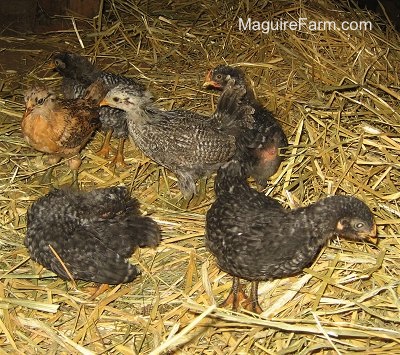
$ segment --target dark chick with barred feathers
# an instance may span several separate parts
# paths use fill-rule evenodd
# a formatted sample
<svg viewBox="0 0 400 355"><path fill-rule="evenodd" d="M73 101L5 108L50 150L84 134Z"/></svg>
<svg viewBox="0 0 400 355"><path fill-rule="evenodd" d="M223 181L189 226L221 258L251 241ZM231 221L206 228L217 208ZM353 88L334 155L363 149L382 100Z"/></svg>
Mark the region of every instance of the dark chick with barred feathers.
<svg viewBox="0 0 400 355"><path fill-rule="evenodd" d="M150 218L140 215L138 201L130 197L125 187L110 187L83 193L74 191L60 190L54 190L45 196L34 202L27 215L27 234L24 242L29 251L32 259L55 273L63 279L67 280L72 278L106 284L116 284L129 282L136 278L141 272L136 267L127 261L137 247L156 247L160 241L160 231L157 223Z"/></svg>
<svg viewBox="0 0 400 355"><path fill-rule="evenodd" d="M251 106L254 110L254 124L250 130L245 132L245 135L238 140L242 150L247 156L245 160L250 169L249 174L256 180L257 184L264 188L269 177L276 173L283 159L279 152L283 153L283 148L288 145L287 138L281 126L272 113L265 108L255 97L253 92L247 83L244 73L239 69L224 65L220 65L208 72L204 85L204 87L222 90L226 87L228 81L234 79L237 85L246 86L246 94L243 100L243 104Z"/></svg>
<svg viewBox="0 0 400 355"><path fill-rule="evenodd" d="M233 80L227 86L220 99L216 110L210 117L185 110L164 111L153 106L150 100L146 95L127 86L120 85L110 90L101 105L109 105L126 111L130 136L143 153L161 165L167 168L177 175L179 187L185 199L189 200L196 192L196 180L217 170L221 165L232 157L236 149L236 134L252 124L252 108L241 103L241 99L245 93L245 88L234 84Z"/></svg>
<svg viewBox="0 0 400 355"><path fill-rule="evenodd" d="M145 86L134 79L115 74L109 73L98 69L86 58L75 53L67 52L62 52L54 54L53 58L55 69L59 74L63 76L62 87L63 94L67 98L77 98L82 96L88 86L97 80L101 80L107 89L107 91L117 85L122 84L131 86L136 90L140 92L146 92ZM102 130L107 133L102 146L97 155L107 158L110 150L110 140L113 135L119 139L117 153L111 163L112 165L125 166L123 151L125 141L128 136L128 130L124 111L108 107L102 107L100 110L100 120L102 124Z"/></svg>
<svg viewBox="0 0 400 355"><path fill-rule="evenodd" d="M322 247L332 238L339 236L357 241L365 240L376 235L376 227L372 213L366 204L356 198L348 196L334 196L328 197L308 206L290 210L283 208L278 201L252 189L247 183L243 167L237 160L233 160L219 169L215 186L217 198L206 215L206 246L215 257L220 268L233 276L233 284L229 295L222 305L232 304L233 310L237 310L240 303L248 310L258 313L263 312L258 302L258 281L289 277L299 273L313 262ZM250 298L245 295L240 283L241 278L252 282Z"/></svg>
<svg viewBox="0 0 400 355"><path fill-rule="evenodd" d="M26 107L21 125L23 135L28 144L38 151L49 154L51 164L55 164L63 158L71 158L68 163L74 175L73 182L77 185L77 172L81 164L80 152L92 136L95 131L100 127L99 114L99 103L105 93L102 84L96 81L88 88L84 98L79 99L63 100L58 99L53 91L43 86L33 86L25 92L25 105ZM42 180L49 183L51 179L52 168L50 168Z"/></svg>

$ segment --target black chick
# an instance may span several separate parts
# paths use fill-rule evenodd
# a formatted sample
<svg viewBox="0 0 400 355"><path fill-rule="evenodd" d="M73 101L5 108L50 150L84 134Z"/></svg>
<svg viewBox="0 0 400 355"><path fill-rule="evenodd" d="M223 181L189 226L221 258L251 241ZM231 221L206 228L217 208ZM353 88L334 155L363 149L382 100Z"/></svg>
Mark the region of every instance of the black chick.
<svg viewBox="0 0 400 355"><path fill-rule="evenodd" d="M243 154L246 154L245 162L249 167L249 173L262 188L266 186L268 178L275 174L279 167L283 159L282 153L288 144L287 138L281 126L270 111L263 107L261 103L256 99L252 90L246 82L245 74L239 68L235 68L225 65L219 65L208 72L205 82L203 86L209 88L223 90L229 80L234 79L237 85L246 86L246 93L243 99L243 104L251 106L254 110L254 124L250 130L242 131L245 133L238 139L238 143L241 147Z"/></svg>
<svg viewBox="0 0 400 355"><path fill-rule="evenodd" d="M218 170L215 186L217 198L206 215L206 246L215 257L220 268L234 277L231 291L223 305L233 304L233 310L237 310L239 303L244 300L244 307L260 314L262 310L258 303L258 281L288 277L299 273L313 262L321 248L333 237L340 236L353 240L363 240L376 235L376 227L371 212L364 202L349 196L330 196L306 207L289 210L283 208L278 201L250 188L246 180L247 175L239 161L234 159ZM249 300L242 290L239 279L252 281L251 295Z"/></svg>
<svg viewBox="0 0 400 355"><path fill-rule="evenodd" d="M138 268L127 261L137 247L156 247L160 241L160 231L157 223L150 218L140 215L138 201L130 197L125 187L111 187L91 191L86 193L64 190L54 190L36 201L29 210L27 216L27 234L25 240L25 245L29 250L31 258L56 274L63 279L78 279L107 284L116 284L130 282L140 274Z"/></svg>
<svg viewBox="0 0 400 355"><path fill-rule="evenodd" d="M75 53L67 52L61 52L55 54L53 58L55 69L63 78L62 85L62 89L63 93L66 98L75 98L82 97L87 87L96 80L100 79L108 90L119 84L123 84L131 86L136 90L140 92L146 92L145 86L134 79L111 73L102 71L98 69L86 58ZM108 107L104 107L100 109L100 120L102 124L102 129L106 134L102 147L97 154L107 159L110 149L110 140L113 135L119 139L117 153L112 162L113 166L115 164L125 166L123 151L125 141L128 136L128 130L124 111Z"/></svg>
<svg viewBox="0 0 400 355"><path fill-rule="evenodd" d="M129 131L131 137L135 143L147 156L176 174L178 179L178 185L185 199L189 200L196 191L195 181L216 171L221 165L232 157L236 149L236 136L242 129L251 126L253 109L241 103L241 99L245 93L245 88L235 84L233 79L227 86L220 99L216 110L210 117L185 110L163 111L153 106L147 96L142 92L135 90L130 86L120 85L110 90L100 105L109 105L126 111Z"/></svg>

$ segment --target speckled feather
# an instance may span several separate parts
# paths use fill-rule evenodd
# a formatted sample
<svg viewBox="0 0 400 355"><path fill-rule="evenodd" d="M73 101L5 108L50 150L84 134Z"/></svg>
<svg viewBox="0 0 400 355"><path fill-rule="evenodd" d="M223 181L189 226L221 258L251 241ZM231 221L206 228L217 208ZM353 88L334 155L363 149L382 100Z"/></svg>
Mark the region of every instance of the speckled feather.
<svg viewBox="0 0 400 355"><path fill-rule="evenodd" d="M284 149L288 144L287 138L281 126L272 113L264 107L256 98L253 92L247 83L244 73L238 68L234 68L226 65L220 65L209 72L204 85L219 89L224 89L229 80L234 79L237 85L246 86L246 93L242 101L243 105L248 105L254 109L254 123L250 130L243 131L242 135L238 138L238 143L241 147L242 159L249 167L251 175L261 187L265 187L267 179L277 171L283 159L282 155L278 155L279 151L284 154Z"/></svg>
<svg viewBox="0 0 400 355"><path fill-rule="evenodd" d="M132 78L128 78L124 76L99 70L86 58L75 53L67 52L55 53L53 58L55 65L55 69L59 74L63 76L62 89L65 98L77 98L83 96L88 86L96 80L101 80L104 84L108 91L117 85L122 84L128 85L139 91L145 91L146 89L144 85ZM106 107L102 107L99 112L99 116L102 124L102 130L107 131L113 129L113 135L118 138L127 138L128 134L128 130L126 121L125 112L114 108Z"/></svg>
<svg viewBox="0 0 400 355"><path fill-rule="evenodd" d="M184 110L163 111L151 105L151 101L144 95L126 86L118 86L109 91L104 101L105 104L127 110L127 116L129 132L136 145L149 157L161 165L169 169L177 175L179 186L185 198L189 198L196 192L195 181L200 177L205 176L217 170L219 166L231 158L236 150L236 135L238 130L246 128L252 121L253 108L241 104L241 99L246 89L232 84L225 90L220 99L215 113L211 117Z"/></svg>
<svg viewBox="0 0 400 355"><path fill-rule="evenodd" d="M160 243L160 233L158 225L151 218L140 215L138 201L130 197L125 187L111 187L87 192L79 192L67 190L54 190L45 196L37 200L28 211L27 234L25 240L25 245L29 250L31 258L54 272L63 279L69 279L68 274L50 249L49 244L59 256L74 279L79 279L101 283L114 284L129 282L139 275L140 271L127 261L137 247L154 247Z"/></svg>
<svg viewBox="0 0 400 355"><path fill-rule="evenodd" d="M371 232L374 228L373 216L368 207L361 201L353 197L345 196L334 196L323 199L309 206L290 210L285 209L275 200L251 188L246 181L247 174L240 163L234 160L218 171L216 182L216 190L217 198L207 213L206 218L206 246L216 258L221 269L234 276L252 281L286 277L297 274L312 263L320 250L330 238L340 235L349 239L360 240L365 237L365 233ZM353 228L358 223L362 223L362 227L357 230ZM343 226L339 231L338 226Z"/></svg>

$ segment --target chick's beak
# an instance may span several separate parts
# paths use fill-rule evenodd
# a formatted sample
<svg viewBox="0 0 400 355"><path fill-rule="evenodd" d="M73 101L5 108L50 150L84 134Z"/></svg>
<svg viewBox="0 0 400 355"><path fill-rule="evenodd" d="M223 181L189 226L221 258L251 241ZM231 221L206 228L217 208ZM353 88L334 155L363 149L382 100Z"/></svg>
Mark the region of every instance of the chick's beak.
<svg viewBox="0 0 400 355"><path fill-rule="evenodd" d="M104 98L100 101L99 106L109 106L109 103L106 98Z"/></svg>
<svg viewBox="0 0 400 355"><path fill-rule="evenodd" d="M374 223L371 229L368 231L359 232L358 235L358 236L366 241L376 245L378 243L377 232L376 224Z"/></svg>
<svg viewBox="0 0 400 355"><path fill-rule="evenodd" d="M375 223L374 223L369 234L369 235L366 236L366 240L371 243L376 245L378 243L377 232L377 228Z"/></svg>
<svg viewBox="0 0 400 355"><path fill-rule="evenodd" d="M34 108L34 104L31 99L28 99L26 103L25 104L25 110L24 115L25 117L29 115L33 110Z"/></svg>
<svg viewBox="0 0 400 355"><path fill-rule="evenodd" d="M45 67L49 70L51 70L57 72L59 67L57 66L56 61L52 59L52 60L45 65Z"/></svg>
<svg viewBox="0 0 400 355"><path fill-rule="evenodd" d="M28 116L32 112L33 108L34 107L26 107L24 114L24 117Z"/></svg>
<svg viewBox="0 0 400 355"><path fill-rule="evenodd" d="M211 79L212 77L212 70L209 70L205 78L205 81L202 86L204 87L202 88L207 88L212 87L218 89L222 87L216 82Z"/></svg>

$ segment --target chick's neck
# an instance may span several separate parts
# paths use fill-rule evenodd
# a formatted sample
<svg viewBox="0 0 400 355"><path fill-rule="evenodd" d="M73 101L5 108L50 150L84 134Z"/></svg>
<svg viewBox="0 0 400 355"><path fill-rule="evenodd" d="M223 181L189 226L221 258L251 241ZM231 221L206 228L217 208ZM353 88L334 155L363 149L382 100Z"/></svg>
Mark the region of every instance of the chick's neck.
<svg viewBox="0 0 400 355"><path fill-rule="evenodd" d="M321 246L326 244L328 240L336 236L338 221L344 217L342 208L330 202L322 200L306 207L303 207L290 211L291 217L296 221L300 221L305 229L310 231L311 235L310 236L311 239L316 239L315 242Z"/></svg>

